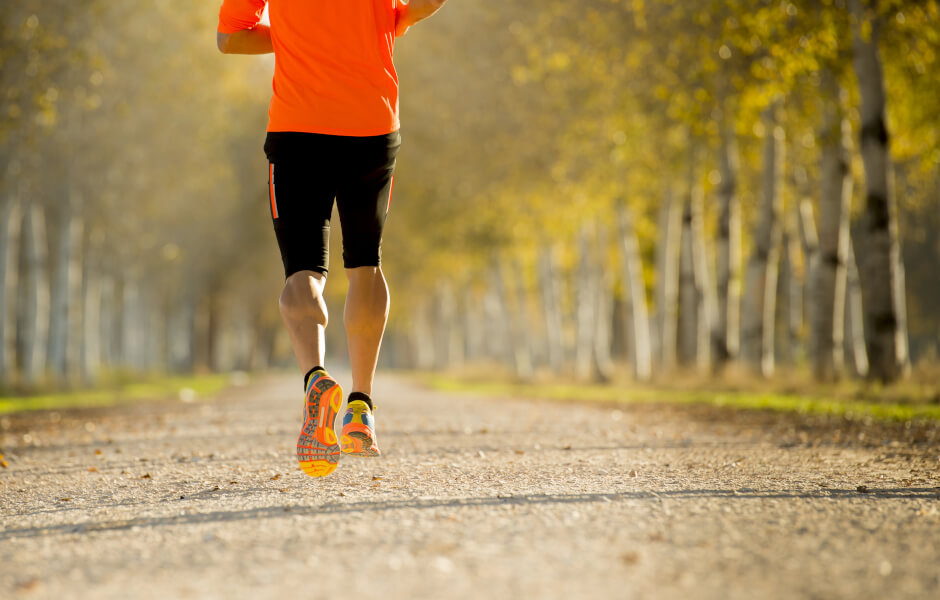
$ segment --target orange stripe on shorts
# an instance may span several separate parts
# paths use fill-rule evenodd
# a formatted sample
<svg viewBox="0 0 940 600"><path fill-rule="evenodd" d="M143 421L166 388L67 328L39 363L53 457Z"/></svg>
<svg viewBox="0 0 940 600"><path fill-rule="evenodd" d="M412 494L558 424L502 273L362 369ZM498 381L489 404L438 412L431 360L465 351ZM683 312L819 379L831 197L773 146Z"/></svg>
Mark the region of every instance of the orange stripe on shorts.
<svg viewBox="0 0 940 600"><path fill-rule="evenodd" d="M275 219L278 219L278 214L276 198L275 192L274 173L274 163L271 163L269 167L269 191L271 206L272 217Z"/></svg>

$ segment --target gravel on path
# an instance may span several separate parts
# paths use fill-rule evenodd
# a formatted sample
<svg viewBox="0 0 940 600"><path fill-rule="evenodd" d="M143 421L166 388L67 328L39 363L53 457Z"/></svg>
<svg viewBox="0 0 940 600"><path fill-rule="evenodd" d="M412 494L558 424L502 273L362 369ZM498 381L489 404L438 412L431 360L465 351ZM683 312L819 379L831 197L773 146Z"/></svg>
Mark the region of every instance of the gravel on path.
<svg viewBox="0 0 940 600"><path fill-rule="evenodd" d="M335 474L317 481L298 471L293 449L301 419L301 386L295 377L264 378L208 402L160 404L5 416L0 421L0 447L9 466L0 470L0 598L302 598L310 600L333 598L708 598L940 598L940 449L936 435L872 439L876 429L803 428L796 418L706 409L654 406L618 407L442 395L387 374L380 378L376 396L381 459L344 459Z"/></svg>

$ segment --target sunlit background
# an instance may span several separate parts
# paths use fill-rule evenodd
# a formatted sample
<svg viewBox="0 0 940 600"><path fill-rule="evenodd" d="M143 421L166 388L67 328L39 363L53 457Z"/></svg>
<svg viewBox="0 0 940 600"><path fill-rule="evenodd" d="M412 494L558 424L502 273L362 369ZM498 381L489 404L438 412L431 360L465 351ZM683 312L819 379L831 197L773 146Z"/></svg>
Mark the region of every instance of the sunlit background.
<svg viewBox="0 0 940 600"><path fill-rule="evenodd" d="M502 2L451 1L437 17L397 41L403 144L384 245L384 264L392 293L392 312L381 360L386 368L493 369L523 379L557 376L603 381L659 378L681 371L706 377L905 378L935 382L940 320L940 11L937 0L883 0L875 13L854 17L848 1L710 0L517 0ZM222 56L215 47L218 2L106 2L102 0L18 0L5 5L0 34L0 387L11 389L75 387L115 374L255 370L294 365L276 307L283 275L267 207L264 136L273 65L272 58ZM858 75L884 88L890 160L880 173L890 182L884 211L866 193L867 164L862 145L864 91ZM341 314L346 282L339 261L340 228L334 227L334 262L326 291L334 322L328 331L328 366L346 362ZM857 59L876 55L881 73Z"/></svg>

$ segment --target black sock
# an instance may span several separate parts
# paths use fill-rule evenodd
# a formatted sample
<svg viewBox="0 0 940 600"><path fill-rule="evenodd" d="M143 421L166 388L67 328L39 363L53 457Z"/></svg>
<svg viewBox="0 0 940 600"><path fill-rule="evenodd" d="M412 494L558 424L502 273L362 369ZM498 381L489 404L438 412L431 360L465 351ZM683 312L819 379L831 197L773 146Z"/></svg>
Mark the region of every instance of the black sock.
<svg viewBox="0 0 940 600"><path fill-rule="evenodd" d="M309 380L313 373L319 370L324 371L326 370L320 366L316 366L306 373L304 377L304 390L306 391Z"/></svg>
<svg viewBox="0 0 940 600"><path fill-rule="evenodd" d="M362 392L351 392L348 398L348 403L350 403L357 400L365 402L368 406L370 410L374 409L371 397L369 395Z"/></svg>

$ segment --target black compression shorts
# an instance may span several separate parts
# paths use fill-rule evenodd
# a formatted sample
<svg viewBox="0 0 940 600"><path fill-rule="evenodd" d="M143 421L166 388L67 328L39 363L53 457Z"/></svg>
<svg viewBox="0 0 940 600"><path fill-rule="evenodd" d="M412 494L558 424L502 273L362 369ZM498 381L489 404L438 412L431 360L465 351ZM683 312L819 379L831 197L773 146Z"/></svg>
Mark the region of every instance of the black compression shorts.
<svg viewBox="0 0 940 600"><path fill-rule="evenodd" d="M400 133L368 137L352 137L293 132L268 132L264 148L269 161L269 202L275 231L287 277L299 271L308 270L327 274L329 266L329 245L330 223L334 200L337 204L342 232L344 267L349 268L380 265L382 232L390 205L396 159L401 142Z"/></svg>

